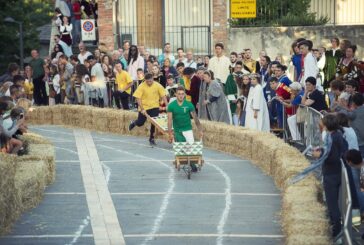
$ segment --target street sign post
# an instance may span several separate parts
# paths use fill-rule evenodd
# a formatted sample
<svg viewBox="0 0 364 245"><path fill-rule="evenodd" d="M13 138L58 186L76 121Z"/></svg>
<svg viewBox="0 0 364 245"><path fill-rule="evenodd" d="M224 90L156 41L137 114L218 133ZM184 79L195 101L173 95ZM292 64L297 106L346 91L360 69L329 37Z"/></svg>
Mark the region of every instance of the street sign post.
<svg viewBox="0 0 364 245"><path fill-rule="evenodd" d="M81 20L82 39L84 41L95 41L96 39L95 21L96 20L90 19L84 19L86 20Z"/></svg>
<svg viewBox="0 0 364 245"><path fill-rule="evenodd" d="M234 19L245 18L256 18L256 0L231 0L230 3L230 17Z"/></svg>

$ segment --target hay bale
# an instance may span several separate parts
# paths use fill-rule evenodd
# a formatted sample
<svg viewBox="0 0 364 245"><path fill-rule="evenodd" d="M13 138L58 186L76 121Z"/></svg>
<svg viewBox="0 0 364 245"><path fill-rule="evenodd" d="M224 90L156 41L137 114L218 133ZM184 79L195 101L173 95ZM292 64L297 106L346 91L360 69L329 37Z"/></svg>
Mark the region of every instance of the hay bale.
<svg viewBox="0 0 364 245"><path fill-rule="evenodd" d="M15 194L16 193L15 188L15 172L16 174L15 156L7 154L0 153L0 214L0 234L4 234L10 231L10 228L14 221L19 217L20 213L20 201Z"/></svg>
<svg viewBox="0 0 364 245"><path fill-rule="evenodd" d="M49 108L50 112L52 115L52 124L55 125L62 125L64 124L63 119L62 111L63 105L57 105L53 106L50 106Z"/></svg>
<svg viewBox="0 0 364 245"><path fill-rule="evenodd" d="M24 134L20 137L21 139L29 144L51 144L51 142L47 139L37 134L31 133L28 133Z"/></svg>
<svg viewBox="0 0 364 245"><path fill-rule="evenodd" d="M52 114L49 106L39 106L41 107L37 107L38 115L37 115L39 119L38 122L40 124L51 124L53 123Z"/></svg>
<svg viewBox="0 0 364 245"><path fill-rule="evenodd" d="M46 175L48 171L47 166L44 160L40 160L36 161L20 161L16 163L16 172L14 180L15 184L15 192L17 197L20 201L20 211L22 212L32 208L38 205L42 199L44 190L46 185Z"/></svg>
<svg viewBox="0 0 364 245"><path fill-rule="evenodd" d="M27 113L27 118L26 116L27 123L32 124L42 124L39 120L39 112L38 107L34 107L32 110Z"/></svg>
<svg viewBox="0 0 364 245"><path fill-rule="evenodd" d="M138 115L136 112L127 111L123 111L124 117L124 123L119 127L122 127L125 133L125 134L130 135L137 136L148 137L149 135L150 123L148 122L145 123L144 126L140 127L133 127L135 128L131 131L128 131L128 127L130 123L130 121L134 121L137 119Z"/></svg>
<svg viewBox="0 0 364 245"><path fill-rule="evenodd" d="M44 144L31 144L29 147L29 155L25 156L22 156L21 159L26 160L44 160L47 166L46 182L47 184L48 185L54 182L55 178L55 153L54 148L52 145Z"/></svg>
<svg viewBox="0 0 364 245"><path fill-rule="evenodd" d="M333 243L331 239L329 237L325 236L308 236L298 233L296 234L295 234L286 238L286 244L289 245L329 245Z"/></svg>

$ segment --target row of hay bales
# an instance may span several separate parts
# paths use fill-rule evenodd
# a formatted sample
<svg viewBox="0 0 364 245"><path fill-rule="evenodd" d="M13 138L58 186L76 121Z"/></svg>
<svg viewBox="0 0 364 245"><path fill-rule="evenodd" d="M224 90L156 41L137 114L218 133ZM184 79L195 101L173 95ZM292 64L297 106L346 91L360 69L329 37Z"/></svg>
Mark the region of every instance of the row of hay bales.
<svg viewBox="0 0 364 245"><path fill-rule="evenodd" d="M20 217L21 213L38 205L42 199L44 190L46 186L54 182L55 176L55 155L54 148L49 141L38 135L29 133L22 136L23 140L28 144L29 150L29 154L22 156L13 155L0 153L0 234L5 234L9 232L13 223Z"/></svg>
<svg viewBox="0 0 364 245"><path fill-rule="evenodd" d="M290 178L307 167L309 163L299 151L285 143L272 134L253 131L220 123L203 121L202 123L204 131L204 146L248 159L261 168L264 173L272 177L276 185L282 191L282 204L281 221L286 243L295 245L304 244L331 244L330 229L325 206L319 200L321 191L319 182L313 177L309 177L293 186L288 186L287 183ZM103 109L91 107L58 105L51 107L39 107L33 111L29 118L33 124L50 124L71 126L104 132L111 132L121 134L130 134L136 136L147 136L148 130L146 126L134 129L129 133L127 129L130 121L136 119L137 114L133 112L110 109Z"/></svg>

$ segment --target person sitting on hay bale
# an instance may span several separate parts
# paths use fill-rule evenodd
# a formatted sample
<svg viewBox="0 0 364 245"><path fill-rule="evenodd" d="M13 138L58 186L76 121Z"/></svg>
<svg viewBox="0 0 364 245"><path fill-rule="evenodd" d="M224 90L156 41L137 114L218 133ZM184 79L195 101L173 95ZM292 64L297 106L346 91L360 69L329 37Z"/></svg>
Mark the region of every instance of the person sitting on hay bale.
<svg viewBox="0 0 364 245"><path fill-rule="evenodd" d="M134 93L133 96L137 99L139 110L138 116L137 120L131 122L128 128L130 132L135 126L142 127L147 119L147 114L151 117L157 117L159 114L159 110L160 100L162 99L167 106L168 103L166 97L165 90L162 85L157 82L154 82L152 73L147 73L145 76L145 81L137 89ZM149 143L152 145L156 145L154 138L155 127L152 123L150 130Z"/></svg>
<svg viewBox="0 0 364 245"><path fill-rule="evenodd" d="M3 116L8 109L8 102L4 101L5 100L0 100L0 146L1 152L5 153L16 154L22 149L23 145L22 141L13 137L19 129L23 128L25 124L24 113L21 113L21 108L14 108L9 115ZM11 125L5 122L10 121ZM10 118L10 120L5 119Z"/></svg>

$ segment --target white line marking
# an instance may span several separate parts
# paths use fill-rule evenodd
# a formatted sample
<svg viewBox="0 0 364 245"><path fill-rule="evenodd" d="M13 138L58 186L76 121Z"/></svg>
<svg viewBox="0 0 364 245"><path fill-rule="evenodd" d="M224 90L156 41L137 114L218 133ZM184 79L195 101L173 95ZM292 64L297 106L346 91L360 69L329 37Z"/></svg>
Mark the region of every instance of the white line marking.
<svg viewBox="0 0 364 245"><path fill-rule="evenodd" d="M221 236L217 237L216 242L217 245L222 245L224 231L224 227L228 218L229 213L231 208L231 180L229 176L220 168L214 164L205 162L207 163L206 164L210 165L218 171L224 177L226 186L225 193L225 207L220 219L219 223L217 227L217 231ZM149 241L153 239L153 236L149 237L141 244L144 245ZM159 147L154 147L156 148L170 152L174 152L173 151L169 150ZM141 144L130 142L126 143L139 145L146 146L145 144ZM157 234L155 233L157 232L153 233L151 234ZM125 142L123 141L118 141L121 142Z"/></svg>
<svg viewBox="0 0 364 245"><path fill-rule="evenodd" d="M46 132L54 133L57 134L61 134L69 136L73 136L73 134L71 133L60 131L53 130L40 128L36 127L30 129L34 130L38 130Z"/></svg>
<svg viewBox="0 0 364 245"><path fill-rule="evenodd" d="M96 245L113 244L124 245L125 242L117 215L116 210L107 186L107 181L110 177L109 169L100 163L96 148L92 137L89 131L81 129L76 129L74 132L80 163L82 178L86 193L86 199L90 214L92 227L94 235L94 240ZM106 169L104 173L103 167Z"/></svg>
<svg viewBox="0 0 364 245"><path fill-rule="evenodd" d="M160 161L166 162L170 162L173 160L169 159L153 160L139 159L141 160L133 159L124 159L120 160L105 160L100 162L107 163L120 163L137 162ZM250 162L247 160L209 160L209 162Z"/></svg>
<svg viewBox="0 0 364 245"><path fill-rule="evenodd" d="M214 237L220 237L220 236L228 238L284 238L284 235L267 234L220 234L154 234L154 237ZM125 237L128 238L137 238L144 237L148 236L148 234L126 234Z"/></svg>
<svg viewBox="0 0 364 245"><path fill-rule="evenodd" d="M19 235L5 236L0 238L8 238L23 239L40 238L73 238L74 236L74 234L66 234L52 235L49 234L45 235ZM81 234L80 238L81 237L93 237L93 234Z"/></svg>
<svg viewBox="0 0 364 245"><path fill-rule="evenodd" d="M175 186L174 176L175 174L174 168L161 161L156 161L158 162L169 169L169 173L170 172L168 177L169 187L163 199L162 204L159 210L159 213L154 222L153 228L152 228L149 236L144 239L146 240L143 241L142 245L146 245L149 241L153 240L155 234L159 231L160 227L165 215L169 202L169 200ZM120 150L115 148L103 145L98 145L105 148L106 148L126 154L132 155L151 160L157 160L152 158L151 158L141 155Z"/></svg>
<svg viewBox="0 0 364 245"><path fill-rule="evenodd" d="M66 234L52 235L49 234L45 235L21 235L5 236L0 238L4 238L5 239L9 238L22 239L43 238L71 238L75 235L71 234ZM224 237L231 238L284 238L284 236L282 235L268 234L223 234L222 236ZM165 237L217 237L221 236L220 234L156 234L153 236L162 238ZM151 234L127 234L123 237L130 238L140 238L147 237ZM94 237L93 234L83 234L79 237Z"/></svg>
<svg viewBox="0 0 364 245"><path fill-rule="evenodd" d="M165 195L168 193L164 192L117 192L113 193L109 193L113 196L138 196L138 195L142 196L144 195L148 196L157 195ZM185 196L183 195L192 196L198 196L202 195L209 196L223 196L227 194L225 193L215 193L211 192L203 193L197 193L199 192L193 193L174 192L170 194L172 195L176 195ZM276 197L274 196L280 197L280 194L274 193L231 193L232 196L248 196L267 197L271 197L269 196ZM48 195L85 195L85 193L83 192L46 192L43 194Z"/></svg>
<svg viewBox="0 0 364 245"><path fill-rule="evenodd" d="M86 219L83 220L83 224L80 225L78 230L75 234L72 241L68 244L66 245L71 245L76 243L82 235L83 230L89 225L90 220L90 216L87 216Z"/></svg>
<svg viewBox="0 0 364 245"><path fill-rule="evenodd" d="M53 146L57 149L61 149L60 150L66 151L73 154L77 155L79 154L75 151L69 149L56 146Z"/></svg>
<svg viewBox="0 0 364 245"><path fill-rule="evenodd" d="M272 193L229 193L233 196L280 196L280 194ZM125 192L125 193L120 192L118 193L111 193L111 195L164 195L167 193L165 192L148 192L142 193L144 192L129 193ZM171 193L171 195L195 195L199 196L199 195L218 196L222 196L227 194L225 193L197 193L199 192L193 193L189 193L177 192L173 192L175 193Z"/></svg>
<svg viewBox="0 0 364 245"><path fill-rule="evenodd" d="M77 160L57 160L54 162L59 163L78 163L81 161Z"/></svg>
<svg viewBox="0 0 364 245"><path fill-rule="evenodd" d="M213 167L224 177L225 181L226 188L225 191L225 207L219 222L217 229L217 231L220 236L217 237L216 242L217 245L222 245L223 240L224 228L225 224L226 224L231 207L232 202L231 199L231 180L229 176L219 167L215 165L210 163L211 166Z"/></svg>
<svg viewBox="0 0 364 245"><path fill-rule="evenodd" d="M44 195L86 195L86 193L84 192L45 192Z"/></svg>

